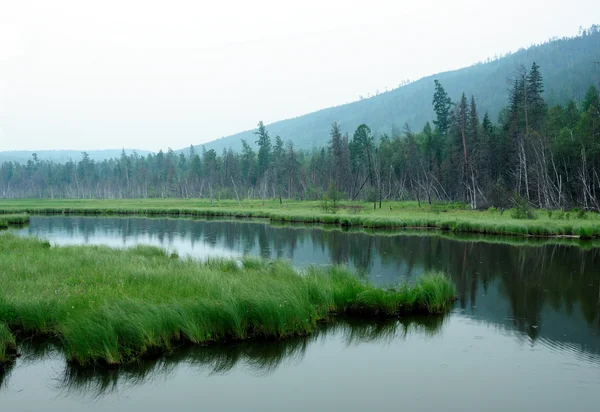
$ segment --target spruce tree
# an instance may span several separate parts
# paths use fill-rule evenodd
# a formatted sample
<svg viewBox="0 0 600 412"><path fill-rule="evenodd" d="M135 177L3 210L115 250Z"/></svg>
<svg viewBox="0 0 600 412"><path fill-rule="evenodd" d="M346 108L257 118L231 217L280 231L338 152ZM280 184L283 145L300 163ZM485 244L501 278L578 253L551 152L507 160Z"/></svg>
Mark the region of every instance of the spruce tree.
<svg viewBox="0 0 600 412"><path fill-rule="evenodd" d="M542 74L540 73L539 66L534 62L526 78L526 92L528 116L529 125L532 130L541 132L545 115L547 110L542 94L544 90Z"/></svg>
<svg viewBox="0 0 600 412"><path fill-rule="evenodd" d="M441 84L438 80L434 80L435 86L435 91L432 104L433 104L437 119L434 120L434 124L441 136L446 137L450 124L450 109L452 105L452 101Z"/></svg>
<svg viewBox="0 0 600 412"><path fill-rule="evenodd" d="M259 147L258 156L258 177L261 178L268 170L270 165L271 155L271 143L269 135L262 121L258 122L258 130L253 133L259 137L256 143Z"/></svg>

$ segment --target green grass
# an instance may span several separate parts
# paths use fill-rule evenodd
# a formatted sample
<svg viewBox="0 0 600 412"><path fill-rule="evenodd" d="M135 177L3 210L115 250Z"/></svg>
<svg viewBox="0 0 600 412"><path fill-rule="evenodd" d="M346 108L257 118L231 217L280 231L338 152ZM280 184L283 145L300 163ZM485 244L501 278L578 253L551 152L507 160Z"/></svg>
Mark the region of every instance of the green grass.
<svg viewBox="0 0 600 412"><path fill-rule="evenodd" d="M281 206L278 200L244 200L240 207L235 201L224 200L211 203L206 200L190 199L142 199L106 200L87 199L71 200L21 200L0 200L0 213L57 214L173 216L265 218L275 222L315 223L357 228L380 229L403 229L410 228L437 229L458 233L469 233L505 235L527 237L574 237L587 239L600 238L600 214L588 212L581 219L577 213L548 212L544 210L534 211L536 219L514 219L510 210L502 212L496 210L476 211L467 210L462 206L449 204L423 205L420 209L415 202L385 202L382 209L373 210L370 203L342 202L342 208L335 214L325 213L321 210L319 202L305 201L286 201Z"/></svg>
<svg viewBox="0 0 600 412"><path fill-rule="evenodd" d="M2 368L2 364L6 363L10 361L16 349L15 338L11 333L8 328L4 323L0 323L0 368Z"/></svg>
<svg viewBox="0 0 600 412"><path fill-rule="evenodd" d="M44 335L58 339L68 358L79 364L102 362L118 364L169 351L183 343L197 344L229 340L242 340L255 337L274 339L310 333L333 313L361 317L380 316L384 317L423 313L439 313L448 309L454 300L455 290L453 283L441 274L429 274L412 285L401 285L393 290L379 289L362 281L342 267L312 268L299 274L289 263L246 258L240 260L211 260L204 262L179 258L155 247L143 246L123 250L92 246L52 247L45 241L5 234L0 236L0 324L5 324L18 336Z"/></svg>
<svg viewBox="0 0 600 412"><path fill-rule="evenodd" d="M8 214L4 215L0 214L0 229L6 229L12 225L14 226L25 225L29 223L30 219L28 215L20 214Z"/></svg>

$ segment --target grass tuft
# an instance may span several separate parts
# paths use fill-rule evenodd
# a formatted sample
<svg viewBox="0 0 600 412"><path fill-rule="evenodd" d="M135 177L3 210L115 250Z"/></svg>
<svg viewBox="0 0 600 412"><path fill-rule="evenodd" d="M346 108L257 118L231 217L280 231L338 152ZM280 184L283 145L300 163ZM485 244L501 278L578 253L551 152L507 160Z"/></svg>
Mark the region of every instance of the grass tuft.
<svg viewBox="0 0 600 412"><path fill-rule="evenodd" d="M25 225L29 223L30 219L28 215L20 214L8 214L4 215L0 214L0 229L6 229L10 226L21 226Z"/></svg>

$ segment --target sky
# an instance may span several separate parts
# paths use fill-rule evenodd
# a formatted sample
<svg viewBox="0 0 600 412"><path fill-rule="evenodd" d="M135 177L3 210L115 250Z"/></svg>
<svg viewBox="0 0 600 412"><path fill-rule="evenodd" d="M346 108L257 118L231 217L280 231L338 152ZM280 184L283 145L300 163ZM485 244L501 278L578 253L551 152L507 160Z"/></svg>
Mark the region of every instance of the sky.
<svg viewBox="0 0 600 412"><path fill-rule="evenodd" d="M416 80L425 76L470 65L483 60L557 37L571 36L599 21L600 7L597 0L538 0L468 1L396 1L306 0L293 2L264 0L242 1L162 1L0 0L0 150L83 150L131 148L149 150L179 149L254 128L260 119L266 124L346 103L397 87L404 79Z"/></svg>

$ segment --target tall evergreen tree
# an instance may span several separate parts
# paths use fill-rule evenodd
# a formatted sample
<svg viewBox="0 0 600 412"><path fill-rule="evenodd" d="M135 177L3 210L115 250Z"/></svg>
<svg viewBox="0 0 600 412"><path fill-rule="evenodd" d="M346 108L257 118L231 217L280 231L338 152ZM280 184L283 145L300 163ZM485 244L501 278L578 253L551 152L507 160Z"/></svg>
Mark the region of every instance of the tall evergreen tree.
<svg viewBox="0 0 600 412"><path fill-rule="evenodd" d="M540 133L542 130L544 118L546 114L546 105L542 95L544 90L542 75L537 64L534 62L526 78L526 86L527 110L528 122L531 129Z"/></svg>
<svg viewBox="0 0 600 412"><path fill-rule="evenodd" d="M259 147L258 156L258 177L262 178L268 170L270 166L271 156L271 143L269 135L262 121L258 122L258 129L254 134L258 136L258 140L256 142Z"/></svg>
<svg viewBox="0 0 600 412"><path fill-rule="evenodd" d="M334 122L331 127L330 135L329 148L332 158L333 177L335 189L339 190L341 184L343 169L342 165L344 160L343 157L343 149L342 134L341 129L338 123Z"/></svg>
<svg viewBox="0 0 600 412"><path fill-rule="evenodd" d="M452 105L452 101L443 87L438 80L434 80L435 86L435 91L432 104L433 104L436 115L436 120L434 120L434 124L436 127L438 132L444 137L446 136L450 125L450 110Z"/></svg>

